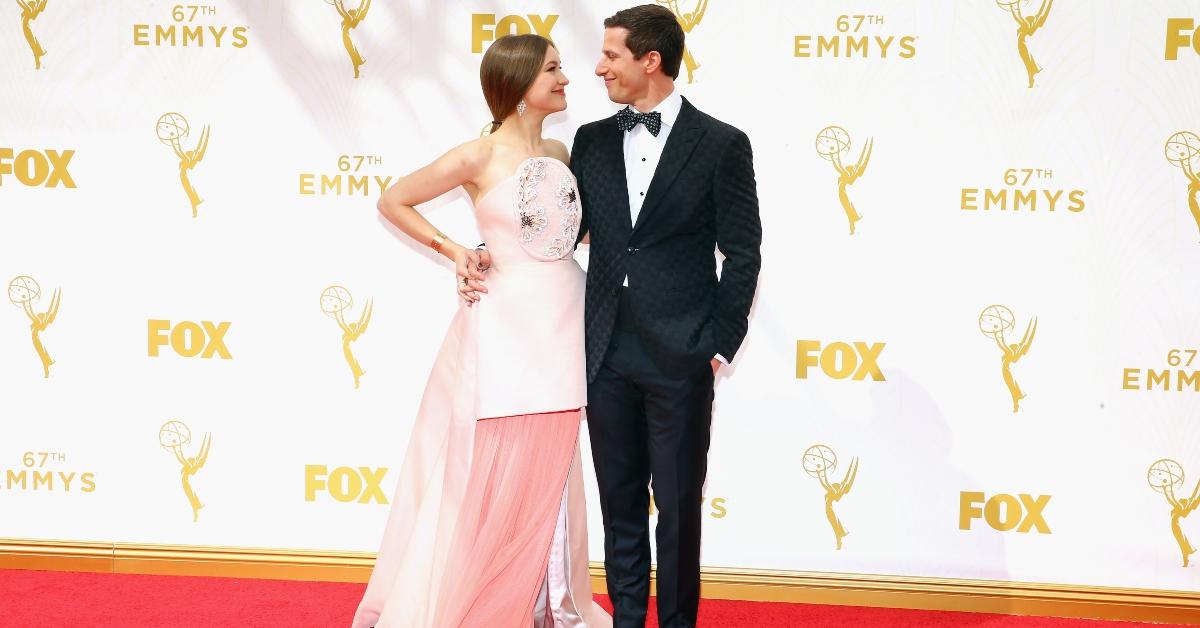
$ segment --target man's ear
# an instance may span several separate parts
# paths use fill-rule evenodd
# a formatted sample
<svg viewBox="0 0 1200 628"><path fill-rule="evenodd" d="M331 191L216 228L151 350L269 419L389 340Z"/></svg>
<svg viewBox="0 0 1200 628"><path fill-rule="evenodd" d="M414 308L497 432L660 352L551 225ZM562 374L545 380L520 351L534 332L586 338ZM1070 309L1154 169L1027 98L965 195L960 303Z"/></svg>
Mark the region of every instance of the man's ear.
<svg viewBox="0 0 1200 628"><path fill-rule="evenodd" d="M653 74L662 64L661 54L657 51L648 51L643 58L644 69L647 74Z"/></svg>

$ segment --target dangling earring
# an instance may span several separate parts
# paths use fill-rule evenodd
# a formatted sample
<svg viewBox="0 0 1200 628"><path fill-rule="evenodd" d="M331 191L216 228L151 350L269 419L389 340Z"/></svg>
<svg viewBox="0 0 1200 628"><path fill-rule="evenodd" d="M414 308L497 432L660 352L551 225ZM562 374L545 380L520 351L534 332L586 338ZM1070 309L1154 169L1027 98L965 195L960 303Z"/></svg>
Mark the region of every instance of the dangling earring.
<svg viewBox="0 0 1200 628"><path fill-rule="evenodd" d="M518 104L516 108L519 117L523 117L527 107L525 101L522 99Z"/></svg>

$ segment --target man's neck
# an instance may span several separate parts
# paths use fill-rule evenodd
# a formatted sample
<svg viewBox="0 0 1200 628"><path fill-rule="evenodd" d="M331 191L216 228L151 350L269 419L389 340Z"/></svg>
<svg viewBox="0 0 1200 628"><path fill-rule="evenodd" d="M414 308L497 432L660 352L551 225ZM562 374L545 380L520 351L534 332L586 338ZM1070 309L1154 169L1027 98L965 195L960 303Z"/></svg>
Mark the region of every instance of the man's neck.
<svg viewBox="0 0 1200 628"><path fill-rule="evenodd" d="M640 112L645 113L652 111L657 107L665 100L674 93L675 86L672 80L664 76L662 80L651 80L646 93L635 99L631 105Z"/></svg>

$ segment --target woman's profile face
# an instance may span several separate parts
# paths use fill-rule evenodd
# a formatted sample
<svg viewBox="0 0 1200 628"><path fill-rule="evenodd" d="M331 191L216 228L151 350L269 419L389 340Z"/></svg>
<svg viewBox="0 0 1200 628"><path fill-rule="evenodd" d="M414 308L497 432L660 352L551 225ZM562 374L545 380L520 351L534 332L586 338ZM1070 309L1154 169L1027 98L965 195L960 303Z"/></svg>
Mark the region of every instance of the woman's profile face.
<svg viewBox="0 0 1200 628"><path fill-rule="evenodd" d="M553 46L548 46L541 70L524 97L527 106L549 113L565 110L567 106L565 91L565 86L569 84L569 80L562 71L561 62L558 50Z"/></svg>

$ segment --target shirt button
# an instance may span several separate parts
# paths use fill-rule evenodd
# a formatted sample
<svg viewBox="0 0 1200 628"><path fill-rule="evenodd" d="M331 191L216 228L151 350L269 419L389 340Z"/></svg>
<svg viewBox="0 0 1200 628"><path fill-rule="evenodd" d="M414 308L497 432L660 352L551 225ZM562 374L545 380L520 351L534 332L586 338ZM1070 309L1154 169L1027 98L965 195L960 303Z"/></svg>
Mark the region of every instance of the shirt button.
<svg viewBox="0 0 1200 628"><path fill-rule="evenodd" d="M641 160L643 162L647 161L647 159L643 157Z"/></svg>
<svg viewBox="0 0 1200 628"><path fill-rule="evenodd" d="M644 196L645 192L643 191L644 192L639 192L640 197L641 196Z"/></svg>

